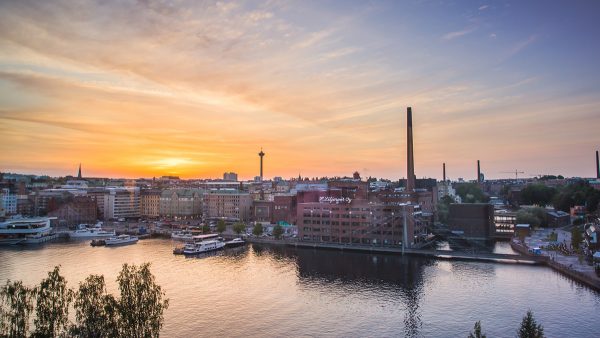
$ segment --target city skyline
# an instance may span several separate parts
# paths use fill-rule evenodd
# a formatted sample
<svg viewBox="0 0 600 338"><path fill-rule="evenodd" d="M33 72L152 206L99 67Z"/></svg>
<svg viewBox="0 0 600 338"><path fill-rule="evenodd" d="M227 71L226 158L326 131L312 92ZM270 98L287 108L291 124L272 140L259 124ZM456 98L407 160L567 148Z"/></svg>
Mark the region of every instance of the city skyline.
<svg viewBox="0 0 600 338"><path fill-rule="evenodd" d="M0 171L62 176L75 174L78 163L83 163L83 176L132 178L177 175L183 178L220 177L224 171L237 172L242 180L259 176L258 150L265 148L265 177L344 176L358 170L362 175L395 179L406 177L405 107L413 106L415 176L441 178L443 162L449 178L475 179L477 159L486 178L512 178L514 170L525 171L524 178L544 174L595 177L594 153L598 148L600 70L594 61L600 58L600 46L593 43L598 31L596 14L600 4L578 2L569 6L541 1L524 3L478 1L455 4L443 2L363 2L291 3L284 1L261 3L218 2L214 3L141 1L136 3L88 2L73 7L69 2L44 3L7 1L0 4L0 144Z"/></svg>

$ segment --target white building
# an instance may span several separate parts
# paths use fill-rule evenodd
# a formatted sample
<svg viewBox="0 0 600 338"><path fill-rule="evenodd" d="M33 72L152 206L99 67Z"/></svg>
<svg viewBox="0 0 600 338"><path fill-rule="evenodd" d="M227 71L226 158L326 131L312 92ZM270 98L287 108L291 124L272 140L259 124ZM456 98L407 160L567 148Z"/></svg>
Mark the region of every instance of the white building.
<svg viewBox="0 0 600 338"><path fill-rule="evenodd" d="M129 218L135 218L140 217L140 190L136 187L109 187L106 194L104 196L104 219L108 220L112 219Z"/></svg>
<svg viewBox="0 0 600 338"><path fill-rule="evenodd" d="M4 215L9 215L16 214L17 210L17 195L13 194L10 194L10 190L6 188L3 188L0 194L0 214L4 212Z"/></svg>

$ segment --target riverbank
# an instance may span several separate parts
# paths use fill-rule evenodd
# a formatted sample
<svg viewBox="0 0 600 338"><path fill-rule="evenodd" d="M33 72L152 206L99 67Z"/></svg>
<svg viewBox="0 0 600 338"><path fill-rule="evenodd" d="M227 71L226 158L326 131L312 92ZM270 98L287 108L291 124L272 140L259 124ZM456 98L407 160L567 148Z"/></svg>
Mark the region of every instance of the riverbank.
<svg viewBox="0 0 600 338"><path fill-rule="evenodd" d="M555 253L552 254L542 250L542 255L534 255L529 252L529 248L524 244L511 241L510 244L513 249L523 255L539 257L546 265L559 272L599 292L600 292L600 279L596 274L578 270L577 267L582 267L580 263L573 264L571 260L561 254ZM568 265L564 262L570 263Z"/></svg>
<svg viewBox="0 0 600 338"><path fill-rule="evenodd" d="M396 247L367 246L357 245L349 245L330 243L320 243L296 241L250 237L246 240L251 243L273 245L279 245L300 248L307 248L327 250L347 251L399 255L413 255L448 260L454 260L475 261L501 263L516 264L544 264L543 260L536 257L510 254L488 253L475 252L471 253L465 252L457 252L445 250L409 249L404 249Z"/></svg>

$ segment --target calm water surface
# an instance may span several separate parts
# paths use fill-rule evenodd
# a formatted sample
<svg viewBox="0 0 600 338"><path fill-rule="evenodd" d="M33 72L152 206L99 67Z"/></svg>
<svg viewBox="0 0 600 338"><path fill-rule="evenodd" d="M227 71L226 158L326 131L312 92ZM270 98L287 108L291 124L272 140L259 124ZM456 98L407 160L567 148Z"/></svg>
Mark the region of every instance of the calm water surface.
<svg viewBox="0 0 600 338"><path fill-rule="evenodd" d="M199 258L188 258L172 255L173 243L169 240L144 240L135 245L114 248L92 247L86 242L51 243L37 248L0 247L0 281L19 279L30 285L37 284L55 265L62 264L62 271L73 288L89 274L103 274L108 282L109 291L117 293L116 277L123 263L152 262L151 269L170 300L162 334L167 337L225 336L229 337L308 336L381 337L404 336L427 337L465 337L478 319L489 337L514 337L523 315L531 308L548 337L599 337L600 294L580 285L545 267L452 261L440 261L410 256L405 257L261 246L231 249Z"/></svg>

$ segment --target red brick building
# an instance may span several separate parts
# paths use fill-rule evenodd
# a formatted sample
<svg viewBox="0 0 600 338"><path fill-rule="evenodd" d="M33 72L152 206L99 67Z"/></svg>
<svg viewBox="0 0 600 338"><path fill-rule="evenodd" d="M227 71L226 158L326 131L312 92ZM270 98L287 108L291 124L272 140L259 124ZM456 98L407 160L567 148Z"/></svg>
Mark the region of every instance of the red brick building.
<svg viewBox="0 0 600 338"><path fill-rule="evenodd" d="M97 204L92 198L85 196L76 196L70 201L63 204L55 210L48 213L48 216L57 217L59 224L64 225L76 225L86 223L94 223L97 219Z"/></svg>

